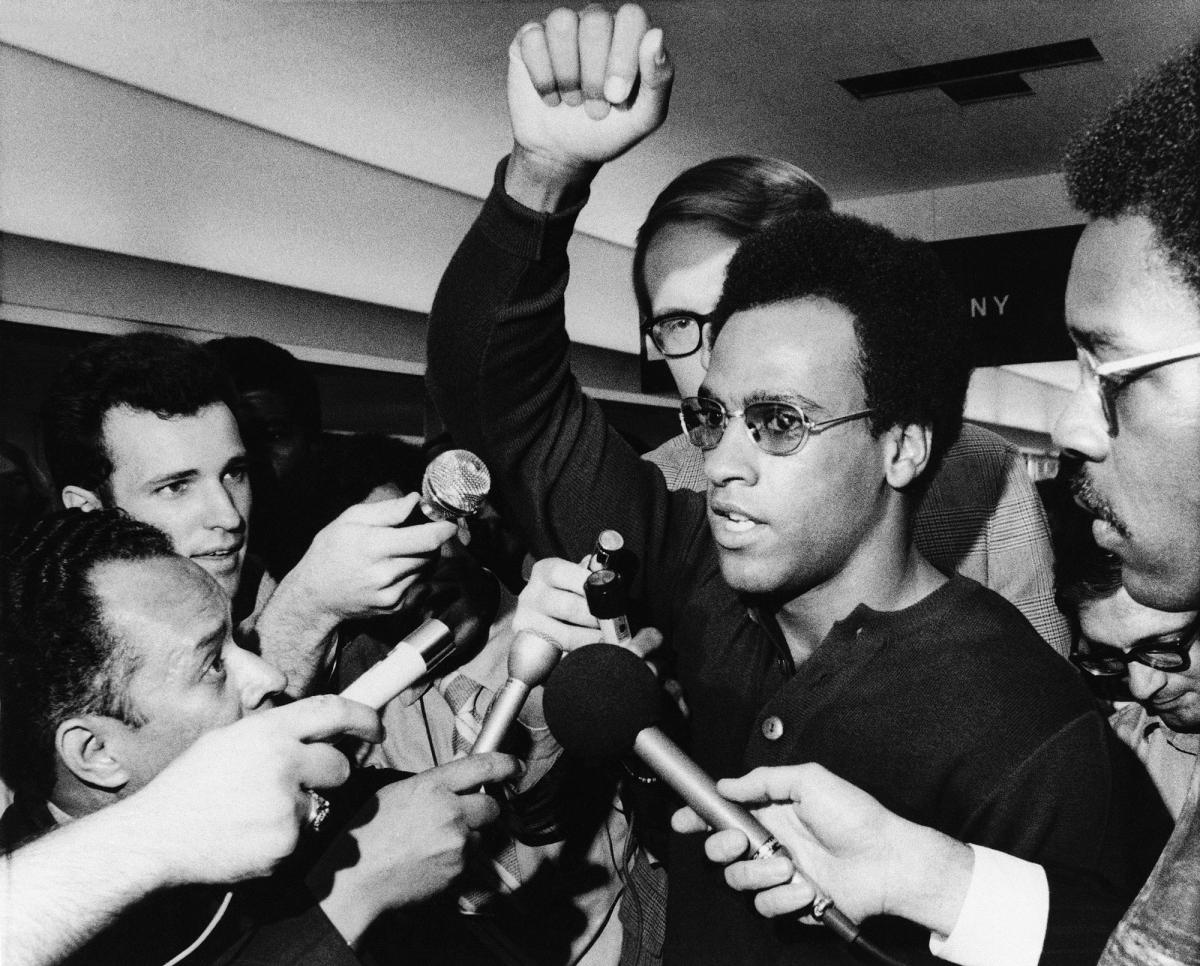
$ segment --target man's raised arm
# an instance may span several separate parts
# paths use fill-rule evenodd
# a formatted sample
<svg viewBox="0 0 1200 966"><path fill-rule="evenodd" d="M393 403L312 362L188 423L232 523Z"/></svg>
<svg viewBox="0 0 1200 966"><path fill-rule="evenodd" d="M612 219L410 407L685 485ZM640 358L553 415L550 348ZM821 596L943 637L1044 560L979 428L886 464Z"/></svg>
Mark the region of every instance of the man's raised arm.
<svg viewBox="0 0 1200 966"><path fill-rule="evenodd" d="M637 456L608 426L596 404L582 395L569 370L563 303L568 273L567 245L591 180L602 164L624 153L657 128L666 113L673 71L659 29L651 28L640 7L628 4L614 15L594 5L577 14L563 8L522 27L509 46L508 97L514 133L513 155L499 168L495 188L443 277L431 314L427 378L431 395L457 444L479 453L488 463L503 510L531 541L535 554L577 557L590 547L598 529L617 526L637 553L655 514L665 513L666 493L656 494Z"/></svg>

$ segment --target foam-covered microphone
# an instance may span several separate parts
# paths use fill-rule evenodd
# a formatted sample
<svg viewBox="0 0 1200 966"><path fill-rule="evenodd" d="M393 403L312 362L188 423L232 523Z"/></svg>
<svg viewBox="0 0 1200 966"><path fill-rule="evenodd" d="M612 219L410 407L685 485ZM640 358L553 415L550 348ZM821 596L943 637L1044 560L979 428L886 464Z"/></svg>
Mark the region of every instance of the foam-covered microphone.
<svg viewBox="0 0 1200 966"><path fill-rule="evenodd" d="M589 611L599 622L602 639L605 643L624 646L632 639L627 613L627 600L623 580L620 574L614 570L600 569L589 574L584 585L585 597Z"/></svg>
<svg viewBox="0 0 1200 966"><path fill-rule="evenodd" d="M562 651L558 644L532 631L521 631L515 635L508 657L508 680L493 701L480 728L479 734L471 749L471 754L479 754L497 750L504 737L521 710L531 689L547 679L561 658Z"/></svg>
<svg viewBox="0 0 1200 966"><path fill-rule="evenodd" d="M342 696L380 710L390 701L432 671L458 649L463 640L472 636L473 625L468 619L471 602L461 599L451 605L441 617L428 619L395 645L385 657L366 671L341 692Z"/></svg>
<svg viewBox="0 0 1200 966"><path fill-rule="evenodd" d="M747 837L753 859L763 859L786 850L747 809L720 796L714 781L657 726L662 705L660 692L653 673L632 651L599 642L578 649L565 656L546 683L542 706L551 732L567 751L589 758L615 758L632 751L715 830L738 829ZM852 942L858 937L859 927L814 887L813 918L832 929L839 937ZM794 878L804 879L798 869Z"/></svg>
<svg viewBox="0 0 1200 966"><path fill-rule="evenodd" d="M452 449L441 453L428 464L423 477L421 507L427 517L434 521L450 520L458 523L460 538L465 545L470 537L465 520L479 511L490 491L490 474L485 464L478 456L464 449Z"/></svg>

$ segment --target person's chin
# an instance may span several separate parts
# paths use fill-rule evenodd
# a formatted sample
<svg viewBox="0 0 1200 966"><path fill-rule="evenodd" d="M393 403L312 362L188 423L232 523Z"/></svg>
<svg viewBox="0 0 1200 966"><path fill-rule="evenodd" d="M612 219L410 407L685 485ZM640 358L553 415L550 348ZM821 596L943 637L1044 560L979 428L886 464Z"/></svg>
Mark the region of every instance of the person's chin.
<svg viewBox="0 0 1200 966"><path fill-rule="evenodd" d="M1161 566L1145 566L1146 562L1137 555L1130 553L1121 557L1122 567L1122 583L1129 594L1135 601L1145 606L1171 612L1195 610L1200 606L1200 568L1189 568L1182 571Z"/></svg>
<svg viewBox="0 0 1200 966"><path fill-rule="evenodd" d="M1158 714L1159 719L1170 729L1179 733L1195 733L1200 732L1200 708L1195 707L1190 704L1165 710Z"/></svg>
<svg viewBox="0 0 1200 966"><path fill-rule="evenodd" d="M195 558L197 563L213 577L222 589L231 599L236 593L240 583L243 563L243 554L225 558L203 557Z"/></svg>
<svg viewBox="0 0 1200 966"><path fill-rule="evenodd" d="M719 553L720 567L726 583L738 594L765 595L771 594L778 589L778 581L771 576L759 560L744 552L729 551L722 548Z"/></svg>

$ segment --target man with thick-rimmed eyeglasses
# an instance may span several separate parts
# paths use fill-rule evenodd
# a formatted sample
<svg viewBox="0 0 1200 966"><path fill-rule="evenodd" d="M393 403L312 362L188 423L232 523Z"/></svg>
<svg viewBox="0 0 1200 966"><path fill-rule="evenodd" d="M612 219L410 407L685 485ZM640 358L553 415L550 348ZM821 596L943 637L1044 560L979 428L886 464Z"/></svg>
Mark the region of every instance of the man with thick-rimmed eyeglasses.
<svg viewBox="0 0 1200 966"><path fill-rule="evenodd" d="M1065 610L1076 615L1080 635L1073 661L1096 685L1101 696L1114 702L1109 721L1117 735L1133 750L1146 767L1173 819L1181 814L1200 751L1200 626L1196 612L1166 612L1133 601L1122 585L1120 559L1096 552L1084 556L1076 577L1059 594Z"/></svg>
<svg viewBox="0 0 1200 966"><path fill-rule="evenodd" d="M665 359L677 359L689 357L705 348L705 327L711 325L713 313L701 314L686 312L674 312L644 320L641 325L642 336L648 338Z"/></svg>
<svg viewBox="0 0 1200 966"><path fill-rule="evenodd" d="M661 629L671 667L691 711L687 748L703 769L719 777L759 764L820 760L873 788L896 808L946 830L971 828L994 846L1091 872L1129 898L1148 870L1124 853L1135 778L1128 757L1111 756L1104 723L1073 669L1050 650L1010 603L968 578L939 572L912 545L912 514L933 468L958 433L967 378L962 332L943 298L946 283L929 248L844 214L797 213L744 240L731 257L713 322L714 340L696 414L709 492L674 491L619 438L570 376L563 310L570 234L598 169L653 131L664 118L672 71L663 38L637 6L624 5L615 16L594 5L524 25L510 45L509 103L516 142L482 211L446 271L431 313L427 375L432 395L453 437L488 461L501 498L539 554L562 558L570 582L600 529L616 528L642 565L629 579L635 621ZM728 889L707 863L697 838L673 835L666 847L669 873L664 964L846 964L851 956L827 931L773 928ZM546 611L576 626L569 644L589 644L576 586L558 586L546 579ZM928 955L929 935L882 921L865 927L905 956ZM681 227L681 243L698 240L705 226Z"/></svg>
<svg viewBox="0 0 1200 966"><path fill-rule="evenodd" d="M1189 670L1192 662L1191 647L1196 641L1198 631L1193 620L1175 630L1163 631L1135 639L1129 645L1105 644L1096 636L1085 630L1080 642L1083 650L1072 657L1073 663L1087 674L1100 678L1125 677L1138 670L1137 665L1149 668L1153 671L1175 673Z"/></svg>
<svg viewBox="0 0 1200 966"><path fill-rule="evenodd" d="M1178 614L1149 608L1134 601L1119 585L1109 596L1081 603L1079 617L1086 650L1074 659L1085 672L1100 679L1125 679L1133 701L1118 703L1109 719L1113 729L1141 758L1173 818L1180 817L1200 751L1200 630L1195 613Z"/></svg>

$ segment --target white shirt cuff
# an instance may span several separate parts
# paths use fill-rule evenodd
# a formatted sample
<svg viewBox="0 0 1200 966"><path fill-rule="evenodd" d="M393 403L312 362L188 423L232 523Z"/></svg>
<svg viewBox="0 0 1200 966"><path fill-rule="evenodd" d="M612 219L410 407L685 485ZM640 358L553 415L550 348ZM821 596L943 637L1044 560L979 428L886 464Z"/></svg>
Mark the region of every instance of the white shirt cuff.
<svg viewBox="0 0 1200 966"><path fill-rule="evenodd" d="M1048 883L1042 866L984 847L972 845L974 864L970 885L957 921L950 935L944 938L935 933L930 935L929 949L934 955L962 966L1037 966L1045 939L1049 905Z"/></svg>

